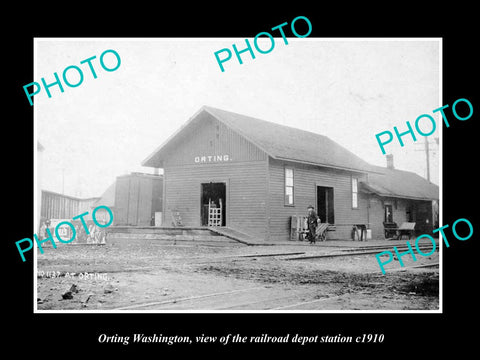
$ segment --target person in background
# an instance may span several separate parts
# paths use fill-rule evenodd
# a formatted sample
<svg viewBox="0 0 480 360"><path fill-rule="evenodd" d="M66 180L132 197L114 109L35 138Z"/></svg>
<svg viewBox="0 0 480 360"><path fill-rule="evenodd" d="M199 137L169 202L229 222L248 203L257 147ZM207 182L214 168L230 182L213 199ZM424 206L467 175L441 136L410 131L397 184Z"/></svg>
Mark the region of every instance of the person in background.
<svg viewBox="0 0 480 360"><path fill-rule="evenodd" d="M94 224L93 223L89 225L89 234L87 238L87 243L92 244L96 243L96 228Z"/></svg>
<svg viewBox="0 0 480 360"><path fill-rule="evenodd" d="M96 240L96 244L105 244L106 240L106 231L102 228L97 228L96 233L96 237L95 235ZM103 225L107 224L105 220L102 220L99 222Z"/></svg>
<svg viewBox="0 0 480 360"><path fill-rule="evenodd" d="M49 236L47 232L47 228L53 236L54 232L54 228L52 227L51 226L51 220L49 219L48 218L45 222L45 230L43 236L44 240L45 239Z"/></svg>
<svg viewBox="0 0 480 360"><path fill-rule="evenodd" d="M47 224L46 226L46 221L44 221L41 226L39 230L39 236L40 240L42 240L46 238L47 236L46 232Z"/></svg>
<svg viewBox="0 0 480 360"><path fill-rule="evenodd" d="M314 210L313 206L309 205L307 209L307 217L306 219L308 231L306 237L312 245L316 240L316 229L319 222L320 224L320 219Z"/></svg>

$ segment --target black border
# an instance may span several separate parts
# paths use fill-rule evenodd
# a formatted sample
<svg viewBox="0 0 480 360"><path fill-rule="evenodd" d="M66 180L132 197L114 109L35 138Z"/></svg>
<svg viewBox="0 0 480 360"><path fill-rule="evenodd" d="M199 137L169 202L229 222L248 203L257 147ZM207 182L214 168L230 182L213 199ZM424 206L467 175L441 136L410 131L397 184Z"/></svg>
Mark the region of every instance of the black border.
<svg viewBox="0 0 480 360"><path fill-rule="evenodd" d="M4 309L13 316L8 325L6 345L18 351L26 346L40 353L60 349L92 356L98 350L130 352L141 350L152 351L155 356L191 349L195 351L236 352L245 348L284 352L293 348L295 353L314 350L314 354L322 354L326 350L342 351L348 349L373 355L390 356L386 349L407 354L429 354L459 344L464 352L475 343L474 329L468 327L475 310L476 273L475 262L478 249L478 215L473 209L477 196L475 132L480 111L478 88L474 88L478 77L476 50L478 42L475 36L475 9L461 3L424 9L403 2L384 7L343 4L336 10L316 4L295 10L292 4L277 3L262 11L245 3L226 3L216 6L202 4L200 9L194 9L187 3L183 4L184 9L175 11L159 4L132 4L130 9L119 9L120 3L102 11L97 5L71 9L43 8L41 12L30 7L14 14L13 26L6 32L9 53L3 57L8 63L7 108L4 133L8 139L5 154L7 160L5 193L6 223L5 256L8 266L4 274L9 288L3 295L9 303ZM443 223L451 225L457 218L467 218L474 224L475 234L468 242L450 241L451 247L444 250L443 288L444 314L95 314L33 314L33 256L27 257L27 263L21 263L14 242L25 237L30 237L33 221L33 109L28 105L22 86L33 81L33 37L230 37L251 38L260 32L299 16L307 16L314 27L310 37L443 37L443 104L451 104L459 98L468 98L474 106L474 116L466 122L451 120L451 128L443 128ZM203 333L216 336L232 333L247 335L299 333L307 335L360 335L364 333L386 334L383 344L318 344L302 346L259 344L224 346L219 344L183 346L99 344L96 337L103 332L122 335L136 332L194 336Z"/></svg>

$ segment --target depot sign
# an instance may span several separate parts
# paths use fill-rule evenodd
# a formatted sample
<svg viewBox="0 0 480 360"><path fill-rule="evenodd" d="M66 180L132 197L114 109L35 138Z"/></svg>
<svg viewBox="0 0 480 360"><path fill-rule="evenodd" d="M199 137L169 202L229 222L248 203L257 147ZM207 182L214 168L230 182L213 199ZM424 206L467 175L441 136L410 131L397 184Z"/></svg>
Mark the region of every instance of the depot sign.
<svg viewBox="0 0 480 360"><path fill-rule="evenodd" d="M227 162L231 161L231 158L226 154L224 155L211 155L195 156L194 158L194 162L197 163L212 163L223 162Z"/></svg>

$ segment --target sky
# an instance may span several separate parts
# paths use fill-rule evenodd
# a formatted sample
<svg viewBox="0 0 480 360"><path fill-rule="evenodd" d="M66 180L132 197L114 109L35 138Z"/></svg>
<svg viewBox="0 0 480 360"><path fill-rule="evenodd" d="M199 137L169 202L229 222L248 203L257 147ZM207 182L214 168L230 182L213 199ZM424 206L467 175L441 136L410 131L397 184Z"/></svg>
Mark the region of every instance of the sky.
<svg viewBox="0 0 480 360"><path fill-rule="evenodd" d="M236 45L239 50L245 48L245 38L240 38L96 39L36 38L35 43L35 60L34 81L41 83L41 77L48 84L54 82L54 71L62 79L63 69L74 64L83 71L84 80L77 88L64 85L63 94L57 86L50 87L51 99L43 88L34 98L36 137L43 147L40 188L83 198L99 197L118 176L133 172L153 172L151 168L142 167L140 163L204 105L210 106L325 135L373 165L386 166L386 160L375 138L376 134L397 126L400 132L407 130L406 121L413 125L418 116L428 113L437 121L437 130L429 137L431 181L439 185L439 148L434 139L441 137L442 119L431 111L441 106L441 44L439 39L360 39L288 38L288 45L280 38L275 38L275 47L269 54L261 54L254 49L256 58L252 59L248 52L242 54L243 65L234 56L224 64L225 72L221 71L214 55L216 51ZM417 141L404 135L404 148L395 140L386 146L387 153L393 153L396 168L415 172L426 178L425 138L417 135ZM116 50L122 60L118 70L109 72L101 68L99 56L108 49ZM114 55L108 52L104 58L106 66L112 68L117 64ZM95 80L88 66L79 62L95 56L91 63L97 75ZM80 81L74 69L67 72L71 84ZM258 43L261 49L269 49L269 39ZM419 125L426 132L432 126L425 122Z"/></svg>

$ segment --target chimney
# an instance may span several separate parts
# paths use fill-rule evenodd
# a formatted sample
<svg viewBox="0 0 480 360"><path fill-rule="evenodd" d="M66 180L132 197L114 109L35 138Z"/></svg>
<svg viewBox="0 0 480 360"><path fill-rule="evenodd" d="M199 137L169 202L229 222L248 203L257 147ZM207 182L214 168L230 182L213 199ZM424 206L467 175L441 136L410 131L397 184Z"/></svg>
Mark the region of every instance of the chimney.
<svg viewBox="0 0 480 360"><path fill-rule="evenodd" d="M394 169L393 156L393 154L387 154L386 156L387 164L387 168L390 169Z"/></svg>

